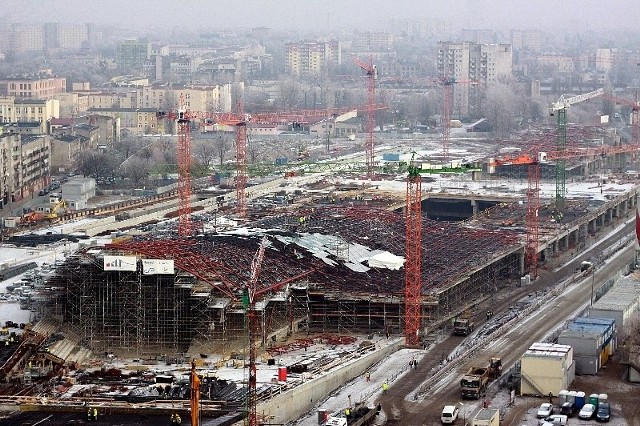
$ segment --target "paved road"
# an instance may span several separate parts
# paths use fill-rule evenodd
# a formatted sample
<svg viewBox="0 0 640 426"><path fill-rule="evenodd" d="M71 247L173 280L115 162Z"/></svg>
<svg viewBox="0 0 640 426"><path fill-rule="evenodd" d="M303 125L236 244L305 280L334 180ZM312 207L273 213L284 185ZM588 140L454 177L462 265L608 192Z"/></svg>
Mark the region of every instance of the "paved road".
<svg viewBox="0 0 640 426"><path fill-rule="evenodd" d="M540 309L534 312L528 320L515 325L502 336L495 339L469 360L460 364L451 374L447 374L448 379L434 386L425 399L414 401L415 390L429 377L429 372L440 363L441 353L448 353L460 343L461 337L451 336L436 347L431 353L437 356L426 356L413 373L391 387L388 393L379 399L388 419L386 425L415 425L438 424L442 406L454 403L461 400L458 383L461 376L473 365L487 365L490 358L494 356L502 357L506 370L517 361L533 342L542 340L560 324L564 322L589 303L592 285L600 285L631 261L634 251L628 247L616 259L597 270L594 278L584 280L572 288L571 293L565 292L550 300ZM516 301L529 294L543 291L572 275L581 261L591 258L596 253L620 240L621 237L633 232L633 221L620 226L617 233L607 238L575 257L556 271L541 271L540 277L529 286L505 291L504 297L494 299L491 308L498 316ZM481 327L486 318L478 316L476 323Z"/></svg>

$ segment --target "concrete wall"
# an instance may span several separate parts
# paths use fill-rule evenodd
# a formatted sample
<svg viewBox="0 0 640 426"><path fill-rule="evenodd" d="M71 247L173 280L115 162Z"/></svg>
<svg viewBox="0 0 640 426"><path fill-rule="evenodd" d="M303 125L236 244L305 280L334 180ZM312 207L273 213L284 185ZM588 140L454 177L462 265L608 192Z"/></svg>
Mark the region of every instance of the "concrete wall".
<svg viewBox="0 0 640 426"><path fill-rule="evenodd" d="M374 364L398 350L405 340L401 340L395 344L365 355L360 358L328 372L307 382L289 390L262 403L257 405L257 414L270 416L272 424L284 424L298 419L314 408L331 393L349 381L361 375Z"/></svg>

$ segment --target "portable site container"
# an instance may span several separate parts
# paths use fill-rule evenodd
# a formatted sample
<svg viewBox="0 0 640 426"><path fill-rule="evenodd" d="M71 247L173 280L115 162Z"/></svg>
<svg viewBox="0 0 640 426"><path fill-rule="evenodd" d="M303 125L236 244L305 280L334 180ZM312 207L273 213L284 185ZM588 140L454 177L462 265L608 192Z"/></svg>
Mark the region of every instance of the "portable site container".
<svg viewBox="0 0 640 426"><path fill-rule="evenodd" d="M617 347L614 343L617 330L617 325L614 319L610 318L582 317L576 317L568 325L569 329L582 331L587 330L601 330L604 340L603 347L609 347L608 355L611 355Z"/></svg>
<svg viewBox="0 0 640 426"><path fill-rule="evenodd" d="M617 328L622 328L627 324L633 314L640 310L640 283L632 275L621 278L614 284L610 290L606 293L589 308L589 318L606 318L615 320L615 324ZM617 348L617 341L613 344Z"/></svg>
<svg viewBox="0 0 640 426"><path fill-rule="evenodd" d="M499 426L499 410L497 409L484 408L477 413L472 420L471 425L474 426Z"/></svg>
<svg viewBox="0 0 640 426"><path fill-rule="evenodd" d="M583 375L587 374L594 375L598 372L601 367L601 354L603 339L601 335L597 333L583 332L571 330L563 330L558 338L558 343L571 346L574 352L575 369L575 373L579 375Z"/></svg>
<svg viewBox="0 0 640 426"><path fill-rule="evenodd" d="M560 390L567 389L575 376L575 364L573 358L573 351L572 346L549 343L533 343L521 358L521 373L522 375L520 391L522 395L542 395L547 396L550 392L554 395L559 395Z"/></svg>

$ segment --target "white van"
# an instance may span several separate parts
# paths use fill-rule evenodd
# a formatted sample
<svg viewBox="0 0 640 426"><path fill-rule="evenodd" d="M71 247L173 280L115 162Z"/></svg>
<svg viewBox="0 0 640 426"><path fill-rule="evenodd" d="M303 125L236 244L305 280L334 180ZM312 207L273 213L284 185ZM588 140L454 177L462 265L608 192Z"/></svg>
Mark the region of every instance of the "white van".
<svg viewBox="0 0 640 426"><path fill-rule="evenodd" d="M454 405L448 405L443 408L441 416L441 423L444 424L450 424L454 423L458 416L458 411L459 413L458 407Z"/></svg>

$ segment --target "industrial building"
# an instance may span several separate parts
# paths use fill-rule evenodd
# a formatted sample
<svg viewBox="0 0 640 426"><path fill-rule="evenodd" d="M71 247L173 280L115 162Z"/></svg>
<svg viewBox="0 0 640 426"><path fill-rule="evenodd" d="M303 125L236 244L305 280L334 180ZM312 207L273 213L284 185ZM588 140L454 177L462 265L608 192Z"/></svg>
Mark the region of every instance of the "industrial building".
<svg viewBox="0 0 640 426"><path fill-rule="evenodd" d="M640 285L635 276L630 275L620 278L611 288L611 289L598 300L589 308L588 312L589 318L606 318L614 320L618 331L629 324L630 318L640 310Z"/></svg>

